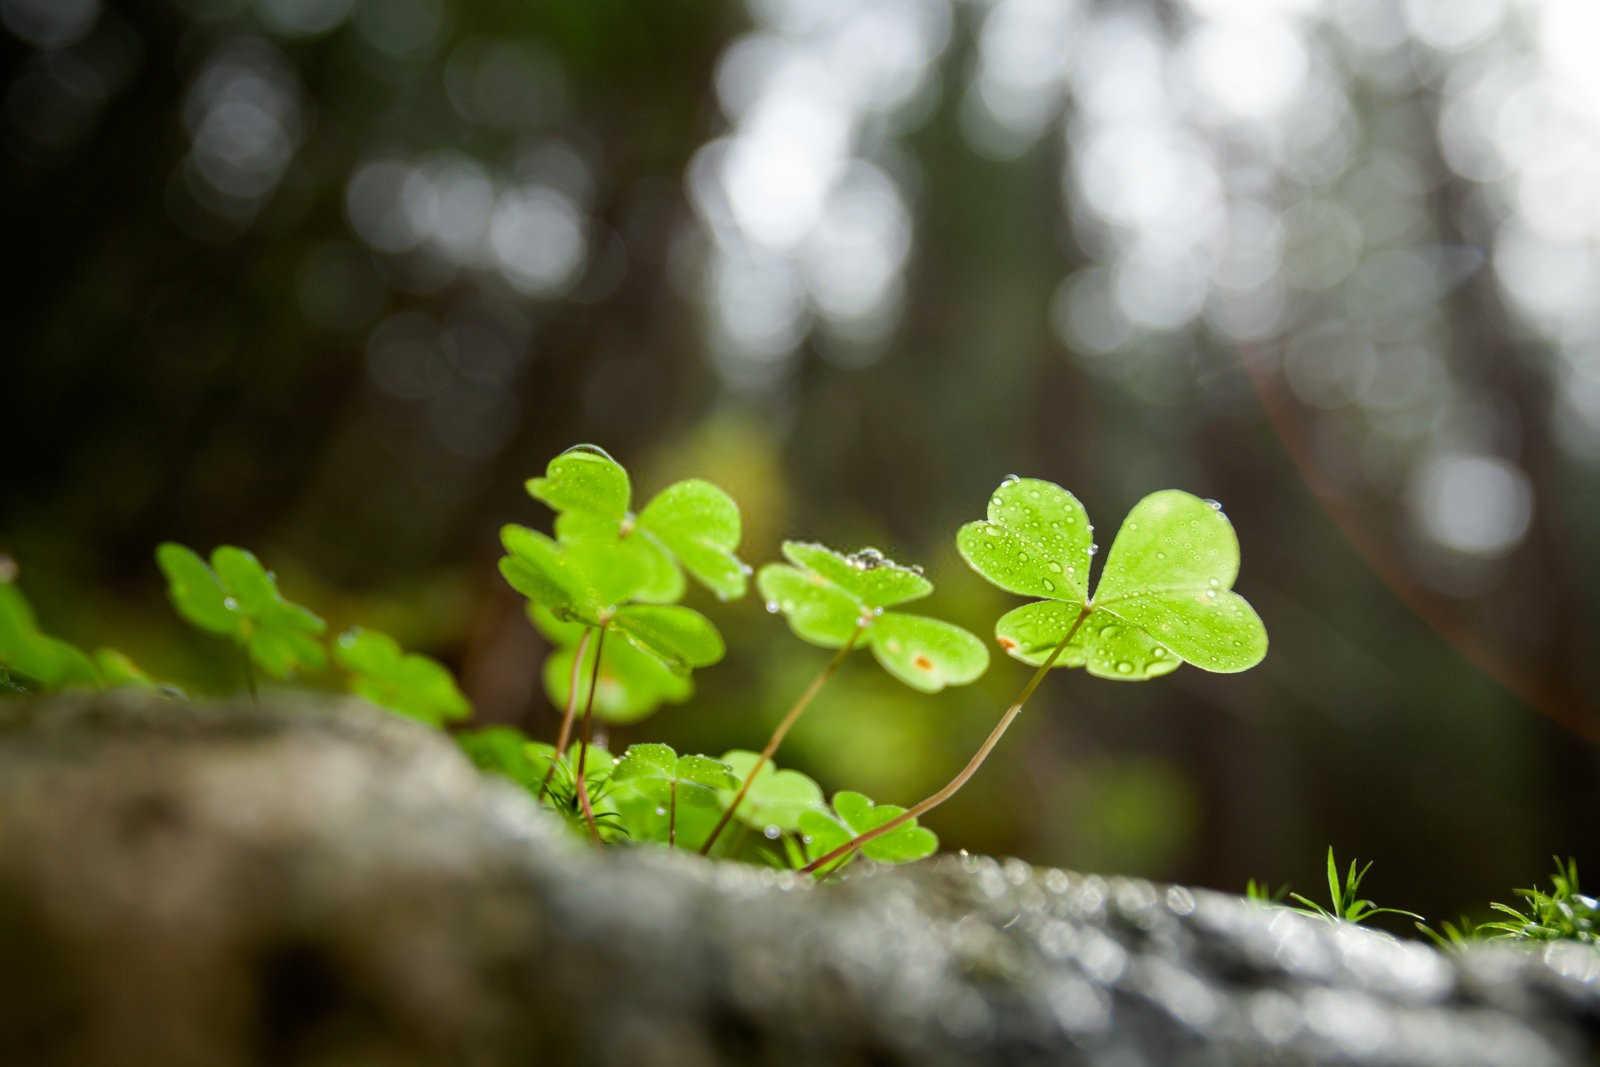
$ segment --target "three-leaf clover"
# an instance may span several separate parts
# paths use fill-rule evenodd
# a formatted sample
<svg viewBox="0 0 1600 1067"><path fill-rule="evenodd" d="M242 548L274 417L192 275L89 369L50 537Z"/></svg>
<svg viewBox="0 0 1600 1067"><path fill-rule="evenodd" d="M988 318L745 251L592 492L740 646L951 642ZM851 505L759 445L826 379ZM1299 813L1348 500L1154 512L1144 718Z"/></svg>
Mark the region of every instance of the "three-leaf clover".
<svg viewBox="0 0 1600 1067"><path fill-rule="evenodd" d="M526 491L558 512L556 532L562 542L579 542L596 539L618 541L643 574L635 597L653 603L672 603L683 595L685 569L722 600L736 599L745 593L749 569L735 554L741 535L741 520L736 504L723 490L699 478L677 482L661 491L636 515L630 512L631 484L625 468L596 446L576 446L551 459L544 477L529 479Z"/></svg>
<svg viewBox="0 0 1600 1067"><path fill-rule="evenodd" d="M907 809L894 805L876 805L865 795L852 791L839 791L833 798L832 812L816 810L802 812L798 827L808 839L809 851L817 855L826 854L860 834L878 827L903 814ZM938 840L933 832L918 825L914 818L864 845L860 851L875 861L890 864L905 863L926 857L937 850ZM853 857L852 853L837 864L841 867Z"/></svg>
<svg viewBox="0 0 1600 1067"><path fill-rule="evenodd" d="M842 648L853 641L871 648L876 659L892 676L923 692L936 692L946 686L971 683L988 667L989 655L983 641L957 625L924 616L885 609L929 595L934 585L916 569L895 564L873 548L846 555L819 544L786 540L781 549L789 564L768 564L758 573L757 584L771 611L783 613L794 633L808 642L830 648Z"/></svg>
<svg viewBox="0 0 1600 1067"><path fill-rule="evenodd" d="M335 644L335 654L340 664L352 673L351 691L376 705L435 726L467 717L472 710L447 668L431 658L417 653L405 653L392 637L371 629L353 628L340 635Z"/></svg>
<svg viewBox="0 0 1600 1067"><path fill-rule="evenodd" d="M1265 628L1249 603L1231 589L1240 566L1236 532L1220 507L1180 490L1164 490L1146 496L1130 511L1114 541L1092 599L1089 594L1090 563L1095 551L1092 528L1080 501L1060 486L1039 479L1006 479L990 499L987 519L966 524L958 533L957 547L972 568L992 583L1013 593L1042 598L1007 613L996 623L996 639L1011 656L1036 667L1045 661L1069 633L1073 635L1054 665L1086 668L1093 676L1135 682L1169 673L1185 662L1212 672L1240 672L1260 662L1268 648Z"/></svg>
<svg viewBox="0 0 1600 1067"><path fill-rule="evenodd" d="M302 669L321 669L327 660L319 637L327 627L323 620L309 610L284 598L277 587L275 576L264 568L251 552L228 545L213 550L210 566L189 548L170 542L157 547L157 561L168 581L169 597L179 614L198 628L232 639L246 650L250 661L276 678L285 678Z"/></svg>
<svg viewBox="0 0 1600 1067"><path fill-rule="evenodd" d="M648 575L638 564L639 557L616 552L615 543L588 540L565 545L533 530L513 524L502 528L502 542L508 554L500 561L501 572L514 589L561 620L574 621L596 629L614 629L640 650L648 653L679 674L720 661L726 648L715 626L700 613L679 605L629 602L638 596Z"/></svg>
<svg viewBox="0 0 1600 1067"><path fill-rule="evenodd" d="M612 792L631 840L654 841L674 846L680 838L699 843L721 811L720 791L736 787L738 782L728 764L700 755L679 755L666 744L647 743L630 746L611 771Z"/></svg>

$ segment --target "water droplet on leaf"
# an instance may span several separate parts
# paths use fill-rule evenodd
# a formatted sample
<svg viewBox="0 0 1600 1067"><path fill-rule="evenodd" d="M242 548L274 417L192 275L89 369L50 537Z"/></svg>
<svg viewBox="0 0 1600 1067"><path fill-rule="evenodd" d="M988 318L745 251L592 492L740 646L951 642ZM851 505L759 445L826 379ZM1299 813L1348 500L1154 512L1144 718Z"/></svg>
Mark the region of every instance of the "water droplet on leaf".
<svg viewBox="0 0 1600 1067"><path fill-rule="evenodd" d="M763 835L770 840L776 840L780 837L782 832L778 826L774 825L767 825L763 831Z"/></svg>

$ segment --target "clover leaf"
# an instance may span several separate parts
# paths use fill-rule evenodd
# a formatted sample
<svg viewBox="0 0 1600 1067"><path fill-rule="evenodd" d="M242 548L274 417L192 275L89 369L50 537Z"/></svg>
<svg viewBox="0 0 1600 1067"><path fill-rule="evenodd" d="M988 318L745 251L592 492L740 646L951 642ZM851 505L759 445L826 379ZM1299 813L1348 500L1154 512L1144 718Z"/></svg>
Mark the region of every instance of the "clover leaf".
<svg viewBox="0 0 1600 1067"><path fill-rule="evenodd" d="M990 499L987 519L966 524L958 533L957 547L972 568L999 588L1040 599L1005 614L996 625L997 640L1011 656L1031 665L1041 665L1069 633L1073 635L1054 665L1085 668L1096 677L1133 681L1159 677L1186 662L1209 671L1229 673L1248 669L1264 658L1268 639L1260 619L1244 598L1231 591L1239 566L1239 546L1233 527L1218 506L1180 490L1163 490L1145 497L1130 511L1114 541L1092 599L1089 595L1089 570L1095 547L1087 514L1076 498L1058 485L1037 479L1007 478Z"/></svg>
<svg viewBox="0 0 1600 1067"><path fill-rule="evenodd" d="M632 841L655 841L675 845L681 840L696 842L702 840L722 809L719 791L739 785L728 764L700 755L679 755L665 744L638 744L629 747L611 773L612 793Z"/></svg>
<svg viewBox="0 0 1600 1067"><path fill-rule="evenodd" d="M558 511L557 536L564 544L600 541L631 557L643 576L636 597L654 603L674 602L683 595L685 569L723 601L744 595L750 569L735 555L741 535L741 520L736 503L722 489L696 478L672 484L656 495L636 516L629 512L631 485L625 468L596 446L576 446L551 459L545 476L527 481L528 493Z"/></svg>
<svg viewBox="0 0 1600 1067"><path fill-rule="evenodd" d="M244 648L252 662L276 678L286 678L299 669L320 669L327 659L318 637L326 628L324 621L306 608L284 598L277 588L275 577L249 551L228 545L213 550L210 566L187 547L168 542L157 547L157 561L168 581L169 597L180 615L198 628L232 639Z"/></svg>
<svg viewBox="0 0 1600 1067"><path fill-rule="evenodd" d="M457 744L478 769L507 779L534 793L538 792L545 772L549 765L549 759L535 760L529 752L530 741L519 729L507 726L491 726L463 732L455 736Z"/></svg>
<svg viewBox="0 0 1600 1067"><path fill-rule="evenodd" d="M617 725L631 724L651 715L663 702L682 703L693 694L693 684L688 675L675 672L658 657L635 648L629 641L607 643L597 678L593 712L598 719ZM564 709L568 704L577 646L584 628L579 624L563 622L545 610L530 604L529 615L536 626L557 646L544 662L543 678L546 694L554 706ZM584 661L577 675L585 688L593 667L596 648L592 643L585 648Z"/></svg>
<svg viewBox="0 0 1600 1067"><path fill-rule="evenodd" d="M870 547L847 556L820 544L789 541L782 546L789 563L763 566L756 581L770 611L783 613L796 636L823 647L840 648L854 640L870 648L882 668L904 683L923 692L936 692L947 686L967 684L979 677L988 666L989 654L983 642L965 629L935 618L884 609L929 595L934 586L916 568L900 566Z"/></svg>
<svg viewBox="0 0 1600 1067"><path fill-rule="evenodd" d="M903 814L906 808L889 804L877 805L860 792L841 791L833 797L832 812L812 810L801 813L798 827L808 839L809 852L820 856L830 852L859 835L882 825ZM938 849L938 840L935 834L911 819L894 829L866 843L860 851L872 859L887 864L905 863L926 857ZM856 853L850 853L836 865L843 866Z"/></svg>
<svg viewBox="0 0 1600 1067"><path fill-rule="evenodd" d="M0 582L0 664L10 673L30 680L47 690L77 687L99 688L101 682L100 673L89 656L70 643L48 635L39 629L31 608L19 589L11 582Z"/></svg>
<svg viewBox="0 0 1600 1067"><path fill-rule="evenodd" d="M807 811L819 810L823 805L823 791L815 781L798 771L777 769L769 760L762 764L735 816L741 821L774 837L778 832L799 830L801 815ZM745 779L760 759L757 753L744 750L733 750L724 754L721 760L739 780ZM736 793L736 786L718 789L721 802L724 806L732 803Z"/></svg>
<svg viewBox="0 0 1600 1067"><path fill-rule="evenodd" d="M450 672L434 659L417 653L405 653L391 636L373 630L353 628L340 635L335 644L335 654L340 664L352 673L351 691L378 706L435 726L467 717L471 709Z"/></svg>
<svg viewBox="0 0 1600 1067"><path fill-rule="evenodd" d="M30 604L11 579L15 571L13 566L0 571L0 668L9 676L25 680L47 691L74 688L154 687L155 683L125 654L109 648L99 648L91 655L68 642L45 633L39 627Z"/></svg>

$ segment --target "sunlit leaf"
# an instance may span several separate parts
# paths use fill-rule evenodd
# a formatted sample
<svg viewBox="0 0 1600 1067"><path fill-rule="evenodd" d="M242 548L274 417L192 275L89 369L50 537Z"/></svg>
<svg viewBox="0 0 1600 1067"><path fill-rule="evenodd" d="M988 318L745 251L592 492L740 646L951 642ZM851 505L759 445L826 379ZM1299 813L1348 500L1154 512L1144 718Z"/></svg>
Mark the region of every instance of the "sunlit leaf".
<svg viewBox="0 0 1600 1067"><path fill-rule="evenodd" d="M870 548L848 556L816 543L786 542L782 548L792 564L771 564L761 568L756 582L770 612L782 612L796 636L823 647L840 648L855 637L860 646L871 647L878 662L894 677L927 693L973 681L988 667L989 655L982 641L958 626L923 616L884 611L884 606L926 596L933 586L917 569L895 564Z"/></svg>
<svg viewBox="0 0 1600 1067"><path fill-rule="evenodd" d="M800 772L775 768L769 759L752 781L749 791L733 817L762 832L798 830L800 817L804 812L821 809L824 795L815 781ZM758 753L735 749L724 754L722 761L739 781L743 781L759 759ZM724 807L732 804L737 786L720 790L720 800Z"/></svg>
<svg viewBox="0 0 1600 1067"><path fill-rule="evenodd" d="M890 804L876 805L866 796L858 792L842 791L834 795L832 812L817 810L804 812L800 817L800 831L809 838L808 851L811 856L822 856L858 836L904 814L905 808ZM938 849L938 840L935 834L913 819L862 846L859 851L871 859L890 864L910 862L932 854Z"/></svg>
<svg viewBox="0 0 1600 1067"><path fill-rule="evenodd" d="M708 833L721 807L719 790L737 788L738 782L726 764L700 755L679 756L665 744L631 745L616 765L611 778L613 793L632 840L673 841L681 846L698 845Z"/></svg>
<svg viewBox="0 0 1600 1067"><path fill-rule="evenodd" d="M672 605L627 605L616 610L611 626L637 648L658 658L671 669L680 672L711 665L719 661L725 653L724 642L716 628L705 616L688 608Z"/></svg>
<svg viewBox="0 0 1600 1067"><path fill-rule="evenodd" d="M737 505L726 492L705 480L691 479L670 485L655 496L638 516L637 528L659 540L693 576L724 601L740 597L746 590L749 569L735 554L741 535L741 522Z"/></svg>
<svg viewBox="0 0 1600 1067"><path fill-rule="evenodd" d="M471 709L450 672L435 660L417 653L405 653L391 637L378 631L355 628L342 633L335 645L335 654L341 665L352 672L351 687L353 692L379 706L433 725L468 717Z"/></svg>
<svg viewBox="0 0 1600 1067"><path fill-rule="evenodd" d="M1011 656L1034 665L1044 662L1069 633L1073 635L1055 665L1086 668L1091 674L1114 680L1139 681L1171 673L1182 661L1218 673L1244 670L1262 660L1268 646L1265 630L1249 603L1230 590L1239 568L1237 536L1219 506L1174 489L1150 494L1130 512L1112 546L1092 600L1086 596L1088 563L1093 554L1088 521L1076 499L1060 488L1034 479L1007 479L990 500L988 520L963 526L957 546L974 570L1006 590L1048 598L1009 611L996 625L997 640Z"/></svg>
<svg viewBox="0 0 1600 1067"><path fill-rule="evenodd" d="M888 612L875 619L867 634L875 658L888 672L906 684L926 692L935 692L947 686L968 684L982 675L989 663L989 653L983 642L967 630L941 620L896 612Z"/></svg>
<svg viewBox="0 0 1600 1067"><path fill-rule="evenodd" d="M545 477L531 479L525 484L529 494L557 511L583 514L620 523L628 511L631 493L629 478L624 468L597 446L579 445L565 451L549 461Z"/></svg>
<svg viewBox="0 0 1600 1067"><path fill-rule="evenodd" d="M1087 599L1093 530L1083 506L1072 494L1050 482L1030 478L1005 480L995 491L988 504L986 520L965 524L957 534L957 548L974 570L999 587L1014 593L1081 604Z"/></svg>

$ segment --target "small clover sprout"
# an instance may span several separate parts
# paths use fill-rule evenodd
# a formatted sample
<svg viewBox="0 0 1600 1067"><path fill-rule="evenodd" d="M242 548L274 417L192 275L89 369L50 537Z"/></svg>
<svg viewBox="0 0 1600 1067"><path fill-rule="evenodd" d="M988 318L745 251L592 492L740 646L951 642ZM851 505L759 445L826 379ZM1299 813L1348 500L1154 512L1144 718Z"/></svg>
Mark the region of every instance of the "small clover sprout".
<svg viewBox="0 0 1600 1067"><path fill-rule="evenodd" d="M1236 533L1219 506L1175 489L1145 496L1129 513L1112 546L1093 598L1088 595L1090 563L1095 551L1087 515L1075 496L1053 483L1034 479L1008 479L991 496L987 519L962 526L957 538L958 550L978 574L1006 591L1042 598L1005 614L995 626L998 642L1012 656L1035 667L1046 660L1071 631L1074 635L1055 660L1055 666L1085 667L1093 676L1137 682L1169 673L1185 661L1212 672L1240 672L1260 662L1267 649L1266 631L1250 605L1231 589L1240 564Z"/></svg>
<svg viewBox="0 0 1600 1067"><path fill-rule="evenodd" d="M352 674L350 682L351 691L378 706L435 726L467 717L472 710L448 670L430 657L415 653L405 653L390 636L374 630L353 628L340 635L335 644L335 654L340 664Z"/></svg>
<svg viewBox="0 0 1600 1067"><path fill-rule="evenodd" d="M832 811L806 811L800 815L799 828L808 840L809 852L819 855L833 851L858 835L874 829L903 814L906 809L895 805L876 805L860 792L842 791L834 795ZM938 839L931 830L918 826L914 818L866 844L860 851L869 858L885 864L899 864L924 858L938 850ZM825 875L847 864L855 855L851 852L831 867L818 870Z"/></svg>
<svg viewBox="0 0 1600 1067"><path fill-rule="evenodd" d="M68 642L47 634L39 628L30 604L13 581L16 567L12 565L0 570L0 669L10 681L10 688L24 690L23 680L46 691L76 688L154 687L152 680L125 655L112 649L102 648L90 655Z"/></svg>
<svg viewBox="0 0 1600 1067"><path fill-rule="evenodd" d="M1090 567L1097 550L1086 511L1073 495L1053 482L1007 477L990 497L986 519L965 524L957 534L957 549L977 573L1004 590L1039 599L1005 614L996 624L997 641L1013 657L1038 668L972 759L947 785L903 813L829 851L804 868L816 872L946 802L976 773L1052 666L1084 666L1091 675L1115 680L1140 681L1168 674L1183 661L1212 672L1239 672L1259 663L1267 651L1267 631L1247 601L1231 590L1239 568L1239 545L1232 526L1218 505L1178 490L1158 491L1136 503L1115 539L1093 597L1090 593Z"/></svg>
<svg viewBox="0 0 1600 1067"><path fill-rule="evenodd" d="M319 638L327 626L322 619L309 610L282 597L273 574L265 570L253 554L235 546L221 546L213 551L210 566L185 546L166 542L157 548L156 559L168 582L169 597L179 614L199 629L230 638L246 651L247 660L278 679L286 678L303 669L321 669L327 659Z"/></svg>
<svg viewBox="0 0 1600 1067"><path fill-rule="evenodd" d="M709 482L695 479L673 483L654 497L636 516L630 512L631 486L626 470L600 448L586 445L569 449L550 461L545 477L528 480L528 493L558 511L557 534L562 542L624 541L624 554L634 556L644 577L636 595L639 600L661 603L677 601L683 594L685 569L722 600L736 599L745 593L749 569L735 554L741 535L741 519L736 505L729 495Z"/></svg>
<svg viewBox="0 0 1600 1067"><path fill-rule="evenodd" d="M727 764L701 755L679 755L669 746L662 744L636 744L628 748L611 773L612 793L630 840L659 842L675 848L680 840L699 842L710 829L722 809L719 791L736 787L737 781Z"/></svg>
<svg viewBox="0 0 1600 1067"><path fill-rule="evenodd" d="M927 596L934 587L917 568L900 566L870 547L848 556L819 544L787 541L782 549L790 563L763 566L756 581L770 611L783 613L795 634L808 642L832 649L860 643L870 647L876 659L892 676L923 692L936 692L948 685L964 685L977 679L988 666L989 654L982 641L962 628L941 620L884 609Z"/></svg>

